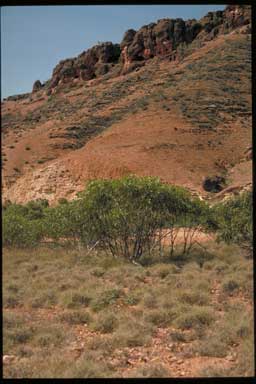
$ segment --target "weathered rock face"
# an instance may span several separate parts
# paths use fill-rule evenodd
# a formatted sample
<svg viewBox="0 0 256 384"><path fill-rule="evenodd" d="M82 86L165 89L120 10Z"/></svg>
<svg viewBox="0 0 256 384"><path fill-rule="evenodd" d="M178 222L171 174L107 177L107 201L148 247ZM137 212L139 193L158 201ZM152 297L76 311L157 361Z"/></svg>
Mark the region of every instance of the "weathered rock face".
<svg viewBox="0 0 256 384"><path fill-rule="evenodd" d="M124 37L120 45L122 52L123 72L127 72L130 66L134 62L136 62L149 59L155 56L162 56L171 55L181 43L191 43L193 40L202 29L200 24L195 20L184 21L181 19L161 19L156 23L152 23L146 26L143 26L139 31L129 30L125 33Z"/></svg>
<svg viewBox="0 0 256 384"><path fill-rule="evenodd" d="M161 57L166 57L172 60L179 58L179 48L188 45L197 39L201 41L211 40L220 34L227 33L236 28L250 24L251 20L251 7L247 5L228 5L224 11L210 12L204 17L198 21L194 19L185 21L181 19L162 19L148 25L144 26L137 31L130 29L126 32L120 45L109 42L99 44L84 52L77 57L61 61L55 68L49 86L50 90L59 84L68 82L76 78L84 80L89 80L103 75L110 71L118 62L122 62L122 68L121 73L127 73L143 65L145 61L156 56ZM36 82L35 85L35 91L40 84Z"/></svg>
<svg viewBox="0 0 256 384"><path fill-rule="evenodd" d="M204 17L200 21L203 31L199 37L205 40L210 40L217 36L217 35L230 32L234 29L251 23L251 7L247 5L228 5L224 11L210 12Z"/></svg>
<svg viewBox="0 0 256 384"><path fill-rule="evenodd" d="M132 62L140 61L149 59L155 56L163 56L171 53L179 43L186 40L185 27L185 22L181 19L172 20L168 19L161 19L156 24L152 23L143 27L136 32L132 30L127 31L120 45L122 52L123 72L127 72Z"/></svg>
<svg viewBox="0 0 256 384"><path fill-rule="evenodd" d="M95 77L100 76L108 72L111 67L118 61L120 55L120 51L119 44L112 44L111 42L107 42L95 46L79 55L78 57L61 61L55 68L53 71L53 74L50 85L50 88L54 88L57 84L61 83L65 83L75 78L79 78L83 80L89 80Z"/></svg>
<svg viewBox="0 0 256 384"><path fill-rule="evenodd" d="M228 5L225 10L223 14L224 14L223 20L224 24L225 27L231 29L243 26L251 23L251 6L249 5Z"/></svg>
<svg viewBox="0 0 256 384"><path fill-rule="evenodd" d="M41 80L36 80L33 85L33 87L32 92L36 92L40 90L43 86L40 81Z"/></svg>
<svg viewBox="0 0 256 384"><path fill-rule="evenodd" d="M120 46L122 51L123 73L128 72L134 63L149 59L155 56L166 56L174 60L177 56L177 49L181 44L189 45L194 39L211 40L219 34L230 32L231 30L250 23L251 17L250 6L232 5L228 5L224 11L210 12L198 22L196 19L184 21L181 19L162 19L155 23L144 26L136 32L133 30L128 30L125 34Z"/></svg>

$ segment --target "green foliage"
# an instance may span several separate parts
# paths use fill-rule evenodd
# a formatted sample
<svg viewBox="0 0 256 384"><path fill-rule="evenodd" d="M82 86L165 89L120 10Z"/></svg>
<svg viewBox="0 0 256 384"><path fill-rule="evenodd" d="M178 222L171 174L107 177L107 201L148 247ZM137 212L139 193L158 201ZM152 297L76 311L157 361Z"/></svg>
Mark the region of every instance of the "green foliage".
<svg viewBox="0 0 256 384"><path fill-rule="evenodd" d="M209 326L215 319L214 313L212 312L211 308L207 307L196 307L196 306L192 308L190 313L186 313L179 316L176 321L176 324L179 328L184 329L189 329L193 327L196 328L200 328Z"/></svg>
<svg viewBox="0 0 256 384"><path fill-rule="evenodd" d="M37 245L38 241L41 239L42 235L41 226L40 222L34 220L34 222L29 221L28 219L18 214L13 213L4 213L3 218L3 243L5 246L24 247L29 247Z"/></svg>
<svg viewBox="0 0 256 384"><path fill-rule="evenodd" d="M118 289L111 289L102 293L102 295L96 298L95 299L92 303L91 305L92 309L96 312L101 310L106 307L115 303L122 295L122 291Z"/></svg>
<svg viewBox="0 0 256 384"><path fill-rule="evenodd" d="M161 183L159 179L151 177L140 178L133 176L129 176L118 180L98 180L90 182L85 191L80 194L81 202L87 214L89 233L91 241L100 241L104 248L109 250L115 256L120 255L130 260L134 260L139 259L144 252L150 253L160 240L158 239L157 232L159 229L174 225L178 222L184 225L184 219L190 217L189 221L187 220L188 225L192 225L196 221L200 220L200 216L203 204L199 201L194 203L189 193L181 187L171 186ZM193 218L188 215L193 215Z"/></svg>
<svg viewBox="0 0 256 384"><path fill-rule="evenodd" d="M43 227L41 219L44 217L44 210L48 205L48 201L43 199L39 199L34 201L31 201L25 205L23 205L8 203L3 209L3 243L5 246L26 247L36 246L43 236Z"/></svg>
<svg viewBox="0 0 256 384"><path fill-rule="evenodd" d="M191 196L189 192L183 188L162 183L158 178L129 176L116 180L96 180L89 182L85 190L79 194L77 199L72 201L60 199L57 206L49 207L48 200L40 199L31 201L24 205L14 204L7 202L3 208L3 241L6 246L26 247L34 246L43 239L51 239L56 242L86 245L90 249L96 247L100 248L116 257L122 257L130 261L134 261L152 256L163 257L163 247L171 259L177 248L176 241L179 230L183 231L183 249L179 246L185 258L197 242L197 233L201 231L219 231L219 239L229 242L234 242L240 245L247 245L252 243L252 198L251 193L244 194L226 203L210 208L207 203ZM168 244L164 244L164 239L168 236L170 240ZM163 271L163 278L167 271Z"/></svg>
<svg viewBox="0 0 256 384"><path fill-rule="evenodd" d="M32 220L36 219L40 219L44 217L44 210L49 204L47 200L45 199L36 199L38 200L28 202L25 207L27 208L27 215L26 215L28 219Z"/></svg>
<svg viewBox="0 0 256 384"><path fill-rule="evenodd" d="M80 202L76 200L71 202L61 202L55 207L48 208L45 212L45 217L43 222L45 234L46 236L55 240L64 239L70 240L71 238L75 242L79 240L83 241L86 236L86 222L85 218L86 212L81 209Z"/></svg>
<svg viewBox="0 0 256 384"><path fill-rule="evenodd" d="M109 313L101 312L98 316L97 320L93 323L92 324L92 330L102 333L112 333L117 326L118 322L117 318L111 313Z"/></svg>
<svg viewBox="0 0 256 384"><path fill-rule="evenodd" d="M68 204L68 200L64 198L60 198L58 201L59 204Z"/></svg>
<svg viewBox="0 0 256 384"><path fill-rule="evenodd" d="M3 208L4 214L7 215L16 215L24 217L29 220L40 219L44 216L44 209L49 205L47 200L45 199L36 199L38 200L31 201L24 205L8 202Z"/></svg>
<svg viewBox="0 0 256 384"><path fill-rule="evenodd" d="M252 226L253 224L252 216L253 212L252 199L252 191L247 191L231 199L226 202L215 207L215 212L217 220L218 226L218 238L228 243L235 243L248 249L252 250L253 234Z"/></svg>
<svg viewBox="0 0 256 384"><path fill-rule="evenodd" d="M142 178L131 176L116 180L97 180L90 182L85 191L80 194L79 199L69 202L64 199L59 200L59 205L49 208L47 200L41 200L31 201L25 205L9 204L4 208L4 228L7 224L7 220L12 221L12 227L20 228L20 223L23 223L22 229L27 233L31 232L32 240L25 240L21 230L19 234L20 240L15 240L17 244L27 244L43 237L50 238L56 241L73 241L73 243L92 244L99 244L106 250L110 251L113 256L122 256L130 260L139 259L143 253L150 254L157 246L161 254L163 236L162 229L167 229L171 230L181 226L187 228L187 233L185 237L184 253L189 251L192 245L193 236L197 229L206 229L210 227L210 209L206 204L198 199L193 199L188 191L180 187L172 186L161 183L159 179L150 177ZM5 244L12 245L15 241L6 239ZM10 229L5 228L6 237L10 236ZM174 246L174 241L171 246L171 254ZM31 223L33 228L30 232Z"/></svg>

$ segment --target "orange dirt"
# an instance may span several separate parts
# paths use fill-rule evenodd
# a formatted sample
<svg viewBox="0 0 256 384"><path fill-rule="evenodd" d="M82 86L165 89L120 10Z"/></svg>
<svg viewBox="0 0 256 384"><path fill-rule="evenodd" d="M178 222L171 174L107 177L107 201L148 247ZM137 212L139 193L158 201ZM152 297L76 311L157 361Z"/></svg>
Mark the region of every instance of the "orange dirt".
<svg viewBox="0 0 256 384"><path fill-rule="evenodd" d="M250 119L246 122L239 116L235 119L227 114L225 126L220 122L215 131L208 131L206 135L193 132L194 127L182 113L178 104L174 101L175 89L165 87L166 77L173 74L175 78L180 79L176 73L183 70L185 75L187 66L196 62L222 46L225 42L237 40L240 35L228 34L209 42L186 58L181 63L157 60L153 59L137 72L102 81L98 79L86 83L78 82L67 93L60 90L49 99L41 90L31 103L28 99L16 101L6 101L2 107L3 117L14 112L17 120L15 130L11 124L4 130L2 151L7 160L4 164L3 173L3 198L18 202L24 202L37 198L47 198L50 203L56 203L60 197L74 198L77 192L84 188L86 181L95 178L115 178L131 173L143 176L150 175L159 177L165 182L184 186L204 197L209 195L201 188L204 177L224 171L219 164L225 164L228 182L232 184L245 184L252 181L251 161L245 161L245 151L251 144L251 124ZM75 150L56 147L68 141L62 137L50 138L50 135L63 135L67 126L80 124L85 118L90 119L92 115L107 117L120 108L124 108L125 114L107 129L90 139L84 147ZM215 95L211 93L212 83L200 79L195 81L188 80L184 85L184 97L192 95L191 103L197 90L206 92L214 100ZM135 84L129 87L130 93L124 97L114 98L110 104L103 105L109 96L103 97L104 92L111 92L112 87L122 86L127 79ZM22 118L40 107L52 108L46 122L23 123ZM136 112L128 110L130 103L150 94L155 91L146 108ZM54 104L55 96L70 103L63 107ZM247 84L243 93L249 104L251 97ZM154 100L164 91L167 99L159 102ZM209 142L218 143L213 147L209 147ZM66 108L72 108L70 113L65 112ZM144 76L148 76L146 80L140 80ZM164 108L165 102L170 107ZM69 143L75 142L69 139Z"/></svg>

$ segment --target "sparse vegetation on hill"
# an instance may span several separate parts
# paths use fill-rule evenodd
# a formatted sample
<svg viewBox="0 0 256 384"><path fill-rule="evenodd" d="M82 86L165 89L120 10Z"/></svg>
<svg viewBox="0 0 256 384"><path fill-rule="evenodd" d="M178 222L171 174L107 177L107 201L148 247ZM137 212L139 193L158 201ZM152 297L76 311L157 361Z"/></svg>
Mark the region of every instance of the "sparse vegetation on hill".
<svg viewBox="0 0 256 384"><path fill-rule="evenodd" d="M180 171L176 177L174 172L165 173L166 168L174 169L182 164L189 184L193 183L193 188L201 192L202 177L218 176L227 178L230 168L240 162L244 151L249 145L251 138L251 112L250 35L238 34L207 43L196 51L175 64L155 58L137 72L133 72L115 79L103 79L90 86L83 83L65 83L65 94L61 86L53 94L33 103L17 101L15 108L6 106L3 114L4 156L4 196L17 200L16 191L18 187L16 183L20 179L20 185L34 180L34 170L51 164L53 159L58 159L67 167L65 162L69 153L84 149L76 154L84 165L83 170L70 168L71 174L78 174L82 181L90 179L90 168L95 168L94 178L101 177L100 154L107 158L103 160L108 169L107 176L116 173L115 167L111 160L118 148L114 134L111 140L106 139L115 126L118 127L118 135L125 149L122 156L130 162L134 155L133 146L137 144L136 159L140 169L132 170L132 161L126 168L134 173L148 174L148 165L158 161L158 172L162 179L174 183L185 185ZM61 197L69 197L63 190L63 180L59 178L54 182ZM147 115L151 115L155 127L150 127ZM28 202L27 188L20 195ZM48 198L43 192L38 192L37 197ZM12 156L21 151L20 141L24 150L20 156ZM134 121L134 125L126 127L128 122ZM77 184L73 183L73 188L78 189ZM33 137L41 137L36 142ZM103 139L95 142L95 137ZM13 151L8 149L15 144ZM97 155L93 156L96 147Z"/></svg>
<svg viewBox="0 0 256 384"><path fill-rule="evenodd" d="M236 119L238 116L247 123L251 113L251 105L245 95L248 93L251 86L251 54L250 49L251 41L246 39L243 35L234 40L227 40L219 48L209 51L206 57L202 57L186 65L179 77L179 81L175 80L178 76L173 76L165 86L169 86L175 93L175 100L178 104L182 113L192 124L198 128L198 133L204 133L215 129L219 126ZM222 135L228 134L228 130L223 130ZM237 63L237 57L241 58L241 62ZM185 91L190 87L190 92ZM218 143L212 144L218 147Z"/></svg>

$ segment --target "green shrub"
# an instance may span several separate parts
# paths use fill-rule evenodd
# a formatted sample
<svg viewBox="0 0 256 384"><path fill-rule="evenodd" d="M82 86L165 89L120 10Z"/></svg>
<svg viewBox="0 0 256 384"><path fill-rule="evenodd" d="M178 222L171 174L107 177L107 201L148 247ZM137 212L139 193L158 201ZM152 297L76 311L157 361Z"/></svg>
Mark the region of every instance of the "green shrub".
<svg viewBox="0 0 256 384"><path fill-rule="evenodd" d="M187 312L180 315L176 320L176 324L179 328L183 329L198 328L206 327L210 325L215 319L215 317L213 313L211 308L197 307L199 308L193 307L190 312Z"/></svg>
<svg viewBox="0 0 256 384"><path fill-rule="evenodd" d="M228 243L235 243L239 245L244 247L252 252L253 231L252 230L253 221L252 218L253 211L252 200L252 191L247 191L231 199L224 203L220 204L215 207L215 211L217 219L218 227L218 239L224 241Z"/></svg>
<svg viewBox="0 0 256 384"><path fill-rule="evenodd" d="M96 320L92 323L91 328L95 331L97 331L101 333L112 333L117 326L118 325L118 321L116 317L111 313L109 313L101 312L98 316Z"/></svg>
<svg viewBox="0 0 256 384"><path fill-rule="evenodd" d="M14 213L4 212L3 217L3 233L2 237L4 246L21 247L31 247L36 246L43 235L41 223L38 221L34 221L33 223L24 217Z"/></svg>
<svg viewBox="0 0 256 384"><path fill-rule="evenodd" d="M100 295L100 296L94 299L91 304L91 308L95 311L99 311L108 306L115 303L117 299L119 299L123 294L122 290L118 289L111 289L106 291L98 294Z"/></svg>
<svg viewBox="0 0 256 384"><path fill-rule="evenodd" d="M140 299L139 297L133 294L128 294L124 299L124 303L130 305L135 305L139 303Z"/></svg>
<svg viewBox="0 0 256 384"><path fill-rule="evenodd" d="M3 222L4 236L4 245L14 246L26 246L35 245L44 237L57 241L76 244L80 243L89 247L100 247L114 256L121 256L131 261L139 260L143 255L159 254L162 258L163 243L162 229L175 230L176 227L187 227L186 231L183 253L188 253L194 244L193 237L197 230L204 228L208 229L212 225L211 211L206 203L191 197L190 193L183 188L161 183L159 179L151 177L142 178L133 176L129 176L118 180L98 180L90 182L85 190L79 194L78 199L69 202L65 199L60 199L58 205L50 208L47 200L40 199L31 201L24 205L10 204L4 207L4 218ZM163 266L163 271L159 272L164 279L168 273L168 268ZM174 244L172 243L169 254L173 254Z"/></svg>
<svg viewBox="0 0 256 384"><path fill-rule="evenodd" d="M45 216L43 221L44 231L46 236L57 240L64 237L67 241L71 240L75 242L79 241L86 242L86 235L87 231L86 226L86 213L81 207L78 200L73 201L69 202L60 201L58 206L49 208L45 210Z"/></svg>
<svg viewBox="0 0 256 384"><path fill-rule="evenodd" d="M208 296L205 292L197 291L184 291L186 292L181 292L179 295L179 300L180 298L181 302L184 302L188 304L196 304L202 306L202 305L206 305L208 304L210 300L209 295Z"/></svg>
<svg viewBox="0 0 256 384"><path fill-rule="evenodd" d="M5 332L4 338L6 338L8 343L11 345L24 344L28 342L33 338L35 331L32 327L21 325L20 327L11 329L11 330Z"/></svg>
<svg viewBox="0 0 256 384"><path fill-rule="evenodd" d="M200 225L208 225L207 218L208 210L206 205L198 199L192 199L188 191L180 187L166 185L160 182L158 178L149 177L141 178L133 176L129 176L118 180L98 180L90 182L84 192L80 194L81 204L87 213L88 228L92 242L98 241L115 256L122 256L130 260L136 260L140 258L145 251L149 253L159 244L159 237L156 232L161 228L168 227L172 228L175 225L189 226Z"/></svg>
<svg viewBox="0 0 256 384"><path fill-rule="evenodd" d="M153 309L145 313L145 320L159 327L165 327L171 324L174 318L175 318L175 314L172 310L168 310L166 308L162 309Z"/></svg>
<svg viewBox="0 0 256 384"><path fill-rule="evenodd" d="M60 346L63 342L65 339L66 334L65 334L64 330L57 325L48 325L47 327L43 326L38 328L36 333L35 336L35 344L41 346L39 347L48 348L51 346Z"/></svg>
<svg viewBox="0 0 256 384"><path fill-rule="evenodd" d="M84 307L88 307L91 302L91 297L89 297L86 293L78 292L71 292L73 291L69 292L64 296L64 301L68 309L69 308L75 308L83 306Z"/></svg>

